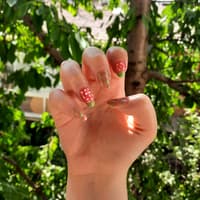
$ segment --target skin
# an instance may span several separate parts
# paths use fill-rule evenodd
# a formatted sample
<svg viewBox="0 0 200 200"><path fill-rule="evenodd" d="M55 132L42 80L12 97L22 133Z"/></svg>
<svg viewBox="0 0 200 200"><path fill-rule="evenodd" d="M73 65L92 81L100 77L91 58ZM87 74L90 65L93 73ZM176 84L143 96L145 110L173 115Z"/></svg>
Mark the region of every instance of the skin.
<svg viewBox="0 0 200 200"><path fill-rule="evenodd" d="M59 133L60 142L68 162L68 179L66 200L108 200L112 199L119 200L127 200L126 181L127 172L130 166L137 158L149 145L155 139L157 130L157 124L156 115L152 104L149 98L145 95L141 94L125 97L124 86L124 77L118 77L113 70L117 62L124 62L127 66L127 52L123 49L119 47L111 47L105 55L101 50L94 47L89 47L83 52L82 59L82 69L74 60L68 60L61 64L60 76L63 86L63 90L55 89L50 93L49 100L49 108L54 120ZM94 94L95 106L90 108L81 100L79 92L82 87L89 87Z"/></svg>

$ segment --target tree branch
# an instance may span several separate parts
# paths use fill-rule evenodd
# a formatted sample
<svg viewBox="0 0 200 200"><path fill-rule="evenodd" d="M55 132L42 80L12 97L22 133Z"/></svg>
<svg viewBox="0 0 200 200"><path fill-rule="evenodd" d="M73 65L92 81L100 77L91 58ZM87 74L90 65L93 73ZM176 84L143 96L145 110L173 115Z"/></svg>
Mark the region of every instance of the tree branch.
<svg viewBox="0 0 200 200"><path fill-rule="evenodd" d="M60 53L57 49L53 48L52 44L46 44L45 42L46 38L46 34L45 33L41 31L42 32L37 32L36 28L35 28L32 20L30 16L29 15L26 15L23 17L23 21L25 25L29 27L29 28L40 40L43 43L45 51L52 57L53 57L57 65L60 65L63 60L64 60Z"/></svg>
<svg viewBox="0 0 200 200"><path fill-rule="evenodd" d="M190 96L195 102L199 104L200 103L200 99L199 96L194 93L194 94L189 93L190 89L187 85L184 85L184 83L191 83L200 82L200 80L199 79L187 80L173 80L165 76L159 72L155 71L148 71L148 80L153 79L158 80L162 82L167 84L167 85L180 93L181 95L186 96Z"/></svg>
<svg viewBox="0 0 200 200"><path fill-rule="evenodd" d="M48 199L44 193L43 193L42 189L33 182L25 173L16 162L7 156L5 155L2 156L2 157L5 161L13 166L18 174L23 177L26 182L27 182L29 186L31 186L37 195L43 200L48 200Z"/></svg>
<svg viewBox="0 0 200 200"><path fill-rule="evenodd" d="M156 79L168 84L177 83L177 84L180 83L193 83L198 82L196 83L200 82L200 79L196 79L184 80L173 80L169 78L164 76L164 75L157 71L148 71L148 80L154 78L152 79Z"/></svg>
<svg viewBox="0 0 200 200"><path fill-rule="evenodd" d="M182 87L182 85L175 83L174 82L174 81L167 77L166 77L162 74L156 71L148 71L148 80L150 79L154 79L158 80L167 84L172 88L178 91L185 96L186 95L185 91L186 92Z"/></svg>
<svg viewBox="0 0 200 200"><path fill-rule="evenodd" d="M170 80L174 83L199 83L200 81L200 79L194 79L190 80Z"/></svg>

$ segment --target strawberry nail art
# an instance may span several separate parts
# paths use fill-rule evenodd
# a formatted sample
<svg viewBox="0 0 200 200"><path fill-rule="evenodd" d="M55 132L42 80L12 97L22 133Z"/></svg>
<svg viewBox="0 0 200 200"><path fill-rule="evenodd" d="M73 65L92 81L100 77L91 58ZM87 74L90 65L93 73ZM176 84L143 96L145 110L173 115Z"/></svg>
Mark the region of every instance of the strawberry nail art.
<svg viewBox="0 0 200 200"><path fill-rule="evenodd" d="M125 63L121 61L117 63L116 63L113 70L114 70L115 73L120 77L124 77L125 73L127 69L127 67Z"/></svg>
<svg viewBox="0 0 200 200"><path fill-rule="evenodd" d="M80 92L81 99L89 106L87 107L94 107L95 105L94 96L91 91L88 87L85 87L81 89Z"/></svg>

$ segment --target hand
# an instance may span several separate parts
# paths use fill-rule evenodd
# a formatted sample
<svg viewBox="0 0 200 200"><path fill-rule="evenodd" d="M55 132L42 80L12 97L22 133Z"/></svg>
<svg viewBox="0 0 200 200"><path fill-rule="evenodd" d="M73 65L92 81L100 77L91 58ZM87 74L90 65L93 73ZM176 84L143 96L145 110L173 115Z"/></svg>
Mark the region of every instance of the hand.
<svg viewBox="0 0 200 200"><path fill-rule="evenodd" d="M49 108L54 120L59 133L60 141L68 161L68 171L69 177L89 177L93 179L94 174L96 180L102 179L106 173L105 179L117 174L121 177L126 177L127 170L131 164L155 138L157 129L156 115L150 99L146 95L141 94L125 97L124 86L124 74L127 68L127 52L123 49L119 47L111 47L105 55L101 50L94 47L90 47L85 50L82 56L82 71L78 64L72 60L64 61L61 65L60 75L64 90L56 89L51 92L49 99ZM70 197L72 199L77 199Z"/></svg>

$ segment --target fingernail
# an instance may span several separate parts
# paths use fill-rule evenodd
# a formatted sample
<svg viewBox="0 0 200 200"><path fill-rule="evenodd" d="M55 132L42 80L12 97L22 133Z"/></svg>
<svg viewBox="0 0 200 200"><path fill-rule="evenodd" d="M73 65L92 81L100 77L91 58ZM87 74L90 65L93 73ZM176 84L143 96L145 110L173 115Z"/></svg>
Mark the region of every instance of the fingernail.
<svg viewBox="0 0 200 200"><path fill-rule="evenodd" d="M107 103L112 106L115 106L124 104L128 103L129 99L126 97L122 97L124 98L114 99L108 100Z"/></svg>
<svg viewBox="0 0 200 200"><path fill-rule="evenodd" d="M127 64L126 66L125 62L121 61L118 61L118 63L117 61L113 67L113 71L121 78L125 76L125 73L127 69Z"/></svg>
<svg viewBox="0 0 200 200"><path fill-rule="evenodd" d="M101 71L103 72L98 72L97 75L97 79L101 87L109 88L110 84L110 77L108 72L107 72Z"/></svg>
<svg viewBox="0 0 200 200"><path fill-rule="evenodd" d="M83 113L76 110L74 110L74 116L81 119L82 121L86 121L87 120L87 116Z"/></svg>
<svg viewBox="0 0 200 200"><path fill-rule="evenodd" d="M83 102L85 102L88 106L89 107L91 108L95 106L94 96L91 90L89 89L91 88L85 87L83 88L81 88L80 91L80 96Z"/></svg>

